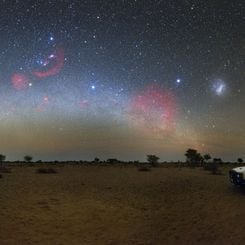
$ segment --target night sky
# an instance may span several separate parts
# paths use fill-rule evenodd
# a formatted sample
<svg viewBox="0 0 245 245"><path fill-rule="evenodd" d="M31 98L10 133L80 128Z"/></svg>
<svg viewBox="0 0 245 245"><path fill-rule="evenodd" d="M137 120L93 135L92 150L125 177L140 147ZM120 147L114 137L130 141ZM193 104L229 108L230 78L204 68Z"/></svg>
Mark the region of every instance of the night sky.
<svg viewBox="0 0 245 245"><path fill-rule="evenodd" d="M0 6L0 153L7 156L7 160L23 159L23 155L30 154L37 160L92 160L95 156L101 159L114 158L125 160L144 160L147 154L156 154L163 160L183 160L186 149L194 148L203 153L209 153L214 157L235 161L239 157L245 157L245 83L244 79L245 29L245 5L243 0L225 0L221 1L209 0L198 1L184 0L152 0L147 1L143 0L37 1L19 0L13 1L1 0Z"/></svg>

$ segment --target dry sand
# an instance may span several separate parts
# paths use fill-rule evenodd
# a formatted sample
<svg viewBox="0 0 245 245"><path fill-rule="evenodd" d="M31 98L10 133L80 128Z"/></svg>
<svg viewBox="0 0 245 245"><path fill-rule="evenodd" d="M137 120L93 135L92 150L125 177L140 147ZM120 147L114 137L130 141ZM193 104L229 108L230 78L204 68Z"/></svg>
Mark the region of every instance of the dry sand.
<svg viewBox="0 0 245 245"><path fill-rule="evenodd" d="M149 172L139 172L136 167L106 167L67 166L58 168L58 174L36 174L36 167L12 167L12 173L4 174L0 181L0 245L21 244L27 245L32 244L68 245L78 244L166 244L245 244L245 193L238 188L234 188L229 182L226 169L224 176L214 176L200 169L176 168L156 168Z"/></svg>

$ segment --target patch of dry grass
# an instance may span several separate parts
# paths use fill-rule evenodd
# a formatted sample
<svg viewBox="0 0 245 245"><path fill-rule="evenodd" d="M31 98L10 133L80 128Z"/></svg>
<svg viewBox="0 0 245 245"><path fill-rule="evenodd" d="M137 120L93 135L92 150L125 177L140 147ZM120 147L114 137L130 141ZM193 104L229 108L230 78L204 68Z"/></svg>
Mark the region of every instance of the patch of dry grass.
<svg viewBox="0 0 245 245"><path fill-rule="evenodd" d="M146 166L142 166L138 168L138 171L145 172L151 171L152 170L148 167Z"/></svg>
<svg viewBox="0 0 245 245"><path fill-rule="evenodd" d="M59 169L59 174L42 176L35 174L34 167L13 167L12 175L7 175L0 182L0 245L21 244L147 244L244 244L245 238L245 225L244 221L245 213L245 194L239 189L232 187L226 175L216 176L200 169L176 168L171 167L165 168L156 168L148 174L141 174L136 167L114 167L65 166Z"/></svg>
<svg viewBox="0 0 245 245"><path fill-rule="evenodd" d="M57 173L57 170L53 168L38 168L36 172L40 174L53 174Z"/></svg>
<svg viewBox="0 0 245 245"><path fill-rule="evenodd" d="M11 168L5 167L6 166L1 166L0 169L0 173L11 173Z"/></svg>

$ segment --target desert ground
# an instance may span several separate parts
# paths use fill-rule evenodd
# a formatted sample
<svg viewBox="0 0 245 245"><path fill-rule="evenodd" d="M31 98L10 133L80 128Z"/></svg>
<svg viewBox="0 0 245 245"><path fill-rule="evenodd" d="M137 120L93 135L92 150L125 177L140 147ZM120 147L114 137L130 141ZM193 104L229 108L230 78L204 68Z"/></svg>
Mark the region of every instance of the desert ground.
<svg viewBox="0 0 245 245"><path fill-rule="evenodd" d="M138 171L138 167L122 166L55 166L58 172L57 174L36 174L37 167L20 167L14 166L11 173L3 173L0 182L0 245L22 244L26 245L33 244L67 245L76 244L109 244L113 245L120 244L209 244L245 244L245 193L242 189L233 187L230 183L227 173L229 168L222 169L224 175L213 175L199 168L194 169L173 167L174 166L152 168L150 172Z"/></svg>

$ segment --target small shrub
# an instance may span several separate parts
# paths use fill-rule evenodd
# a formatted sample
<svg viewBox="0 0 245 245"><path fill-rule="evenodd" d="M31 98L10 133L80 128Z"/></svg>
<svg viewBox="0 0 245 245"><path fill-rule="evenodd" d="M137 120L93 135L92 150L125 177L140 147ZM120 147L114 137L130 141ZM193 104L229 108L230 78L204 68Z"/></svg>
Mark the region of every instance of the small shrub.
<svg viewBox="0 0 245 245"><path fill-rule="evenodd" d="M40 168L35 171L38 173L47 173L47 170L42 168Z"/></svg>
<svg viewBox="0 0 245 245"><path fill-rule="evenodd" d="M52 168L48 168L48 173L53 173L51 174L57 173L57 170L56 170Z"/></svg>
<svg viewBox="0 0 245 245"><path fill-rule="evenodd" d="M112 164L116 164L121 162L117 159L115 158L109 158L111 159L107 159L107 163Z"/></svg>
<svg viewBox="0 0 245 245"><path fill-rule="evenodd" d="M58 172L54 169L52 168L39 168L38 170L37 168L37 173L44 174L54 174Z"/></svg>
<svg viewBox="0 0 245 245"><path fill-rule="evenodd" d="M221 172L219 168L219 165L217 163L213 162L209 163L206 163L204 166L204 170L209 171L213 174L216 175L222 174L221 173Z"/></svg>
<svg viewBox="0 0 245 245"><path fill-rule="evenodd" d="M141 166L143 167L139 167L138 170L138 171L145 172L150 171L150 168L149 168L145 166Z"/></svg>
<svg viewBox="0 0 245 245"><path fill-rule="evenodd" d="M220 171L217 165L213 166L213 167L211 171L212 174L215 175L219 174Z"/></svg>

